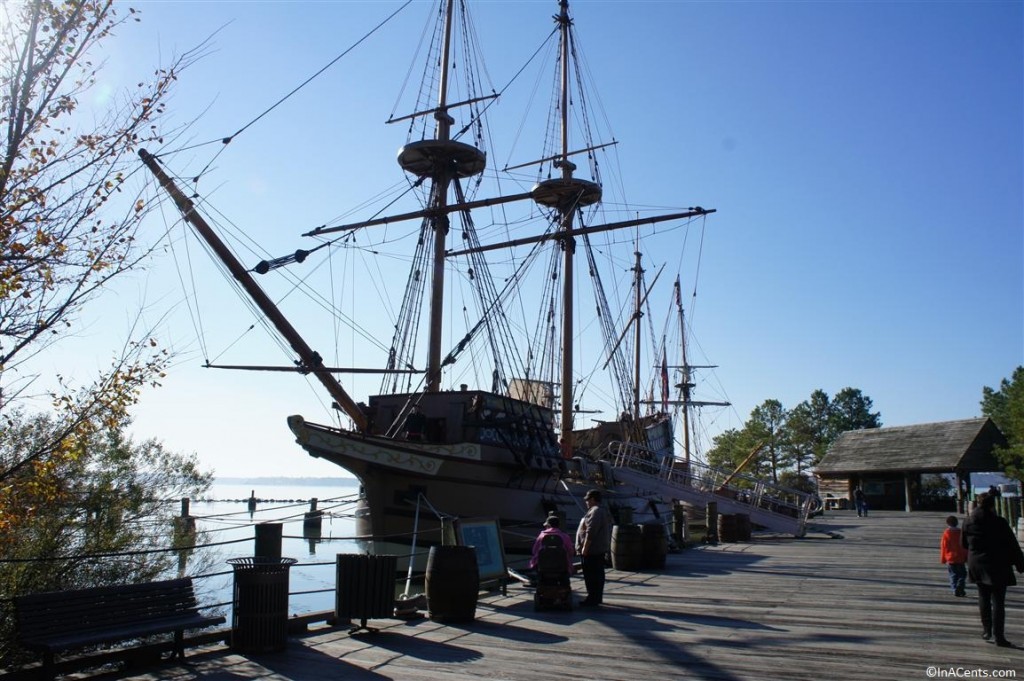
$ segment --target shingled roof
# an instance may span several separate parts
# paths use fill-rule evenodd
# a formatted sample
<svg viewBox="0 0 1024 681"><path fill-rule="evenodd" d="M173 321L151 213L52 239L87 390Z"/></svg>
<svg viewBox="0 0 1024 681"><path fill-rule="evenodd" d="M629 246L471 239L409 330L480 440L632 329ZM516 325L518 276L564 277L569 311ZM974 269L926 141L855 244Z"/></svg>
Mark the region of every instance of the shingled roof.
<svg viewBox="0 0 1024 681"><path fill-rule="evenodd" d="M853 473L914 471L923 472L990 472L1002 469L992 452L994 446L1006 446L1006 438L989 418L971 419L905 426L846 431L840 434L816 468L818 476L831 477Z"/></svg>

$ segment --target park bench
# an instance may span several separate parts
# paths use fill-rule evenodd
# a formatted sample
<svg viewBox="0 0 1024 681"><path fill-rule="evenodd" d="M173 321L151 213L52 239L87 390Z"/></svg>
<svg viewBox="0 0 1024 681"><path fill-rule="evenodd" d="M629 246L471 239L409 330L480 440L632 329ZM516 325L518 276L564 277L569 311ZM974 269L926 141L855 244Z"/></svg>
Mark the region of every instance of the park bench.
<svg viewBox="0 0 1024 681"><path fill-rule="evenodd" d="M149 636L174 633L173 657L184 658L184 630L214 626L226 622L223 616L204 616L199 613L191 577L171 580L25 595L14 599L18 642L28 650L41 653L43 657L43 671L49 679L55 675L54 658L56 653L98 645L143 638Z"/></svg>

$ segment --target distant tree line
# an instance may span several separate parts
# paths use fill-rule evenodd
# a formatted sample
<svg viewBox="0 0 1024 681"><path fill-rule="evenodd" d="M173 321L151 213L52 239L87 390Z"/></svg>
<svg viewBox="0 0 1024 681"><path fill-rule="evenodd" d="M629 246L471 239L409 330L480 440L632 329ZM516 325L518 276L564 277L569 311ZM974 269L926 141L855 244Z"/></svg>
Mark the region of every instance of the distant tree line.
<svg viewBox="0 0 1024 681"><path fill-rule="evenodd" d="M743 472L798 489L812 491L816 488L810 473L843 431L882 427L880 412L872 412L873 401L859 390L848 386L831 398L823 389L815 390L808 399L787 410L778 399L768 399L754 409L742 428L726 430L715 438L707 456L709 465L733 471L753 454L744 466ZM1024 482L1024 366L1017 366L1010 378L1002 380L998 388L982 387L981 414L992 419L1009 441L1007 446L998 448L993 452L1006 475ZM949 482L936 480L929 482L944 492Z"/></svg>
<svg viewBox="0 0 1024 681"><path fill-rule="evenodd" d="M838 435L844 431L880 427L882 423L879 412L872 412L873 402L860 389L846 387L831 398L823 389L815 390L808 399L787 410L778 399L768 399L752 411L750 417L741 429L729 429L714 438L712 448L708 453L708 464L733 471L752 455L743 468L744 473L763 478L797 489L813 492L815 485L809 472L819 462Z"/></svg>
<svg viewBox="0 0 1024 681"><path fill-rule="evenodd" d="M1008 476L1024 482L1024 366L1017 366L1010 379L1003 379L997 389L983 387L981 405L982 413L993 420L1007 438L1008 446L1004 448L997 448L995 454Z"/></svg>

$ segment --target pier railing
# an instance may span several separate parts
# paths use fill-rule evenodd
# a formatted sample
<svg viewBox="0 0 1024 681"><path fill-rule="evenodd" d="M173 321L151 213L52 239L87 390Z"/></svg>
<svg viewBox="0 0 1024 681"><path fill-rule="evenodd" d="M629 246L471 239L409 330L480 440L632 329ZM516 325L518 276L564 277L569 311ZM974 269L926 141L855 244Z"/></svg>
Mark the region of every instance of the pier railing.
<svg viewBox="0 0 1024 681"><path fill-rule="evenodd" d="M63 561L90 563L128 560L137 553L164 553L178 558L168 563L163 579L188 576L194 580L201 610L231 617L235 603L232 585L235 568L217 569L217 565L241 557L300 553L282 549L281 541L286 539L292 550L301 542L308 543L309 557L291 564L292 579L287 593L290 625L301 626L333 617L336 594L336 551L326 560L315 560L315 548L320 545L342 544L350 555L371 552L381 544L403 567L395 576L395 595L415 589L422 592L429 545L441 542L441 529L419 530L422 545L418 551L409 533L379 536L321 534L321 519L354 520L358 494L328 499L232 499L219 502L241 504L241 510L195 514L192 499L181 499L181 515L172 517L166 546L146 550L33 558L0 558L0 568L6 563L37 563L48 565ZM0 598L0 618L13 606L13 597L4 593ZM298 530L301 525L301 534L284 532L285 526ZM277 545L266 551L268 541ZM210 503L214 500L198 500L199 503ZM275 527L277 532L261 532Z"/></svg>
<svg viewBox="0 0 1024 681"><path fill-rule="evenodd" d="M674 458L658 459L651 450L636 444L617 441L609 444L608 449L614 469L618 472L628 471L630 475L645 478L670 493L675 492L686 501L718 501L734 510L748 512L753 520L774 529L794 530L796 536L803 536L808 518L819 509L820 503L815 495L747 474L730 472L694 461L687 462Z"/></svg>

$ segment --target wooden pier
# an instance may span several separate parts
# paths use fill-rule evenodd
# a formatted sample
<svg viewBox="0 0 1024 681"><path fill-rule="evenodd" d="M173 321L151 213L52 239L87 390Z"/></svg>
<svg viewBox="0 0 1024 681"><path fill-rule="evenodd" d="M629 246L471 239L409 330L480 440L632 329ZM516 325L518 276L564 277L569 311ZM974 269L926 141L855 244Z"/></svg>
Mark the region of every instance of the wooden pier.
<svg viewBox="0 0 1024 681"><path fill-rule="evenodd" d="M379 632L350 635L347 628L318 627L291 639L284 653L242 656L219 644L190 650L184 664L169 663L129 673L72 677L172 681L259 679L270 681L366 680L449 681L477 679L661 681L665 679L736 680L898 680L938 678L1024 678L1024 586L1012 587L1008 599L1007 636L1018 648L999 648L981 639L974 587L969 586L967 598L954 598L948 588L945 567L939 564L939 542L946 513L877 512L860 519L851 511L838 511L813 519L806 538L755 534L753 541L690 549L668 557L666 570L655 572L608 572L605 608L534 613L530 589L512 584L506 594L482 594L474 623L447 626L427 620L371 620ZM582 579L573 579L578 594L583 590Z"/></svg>

